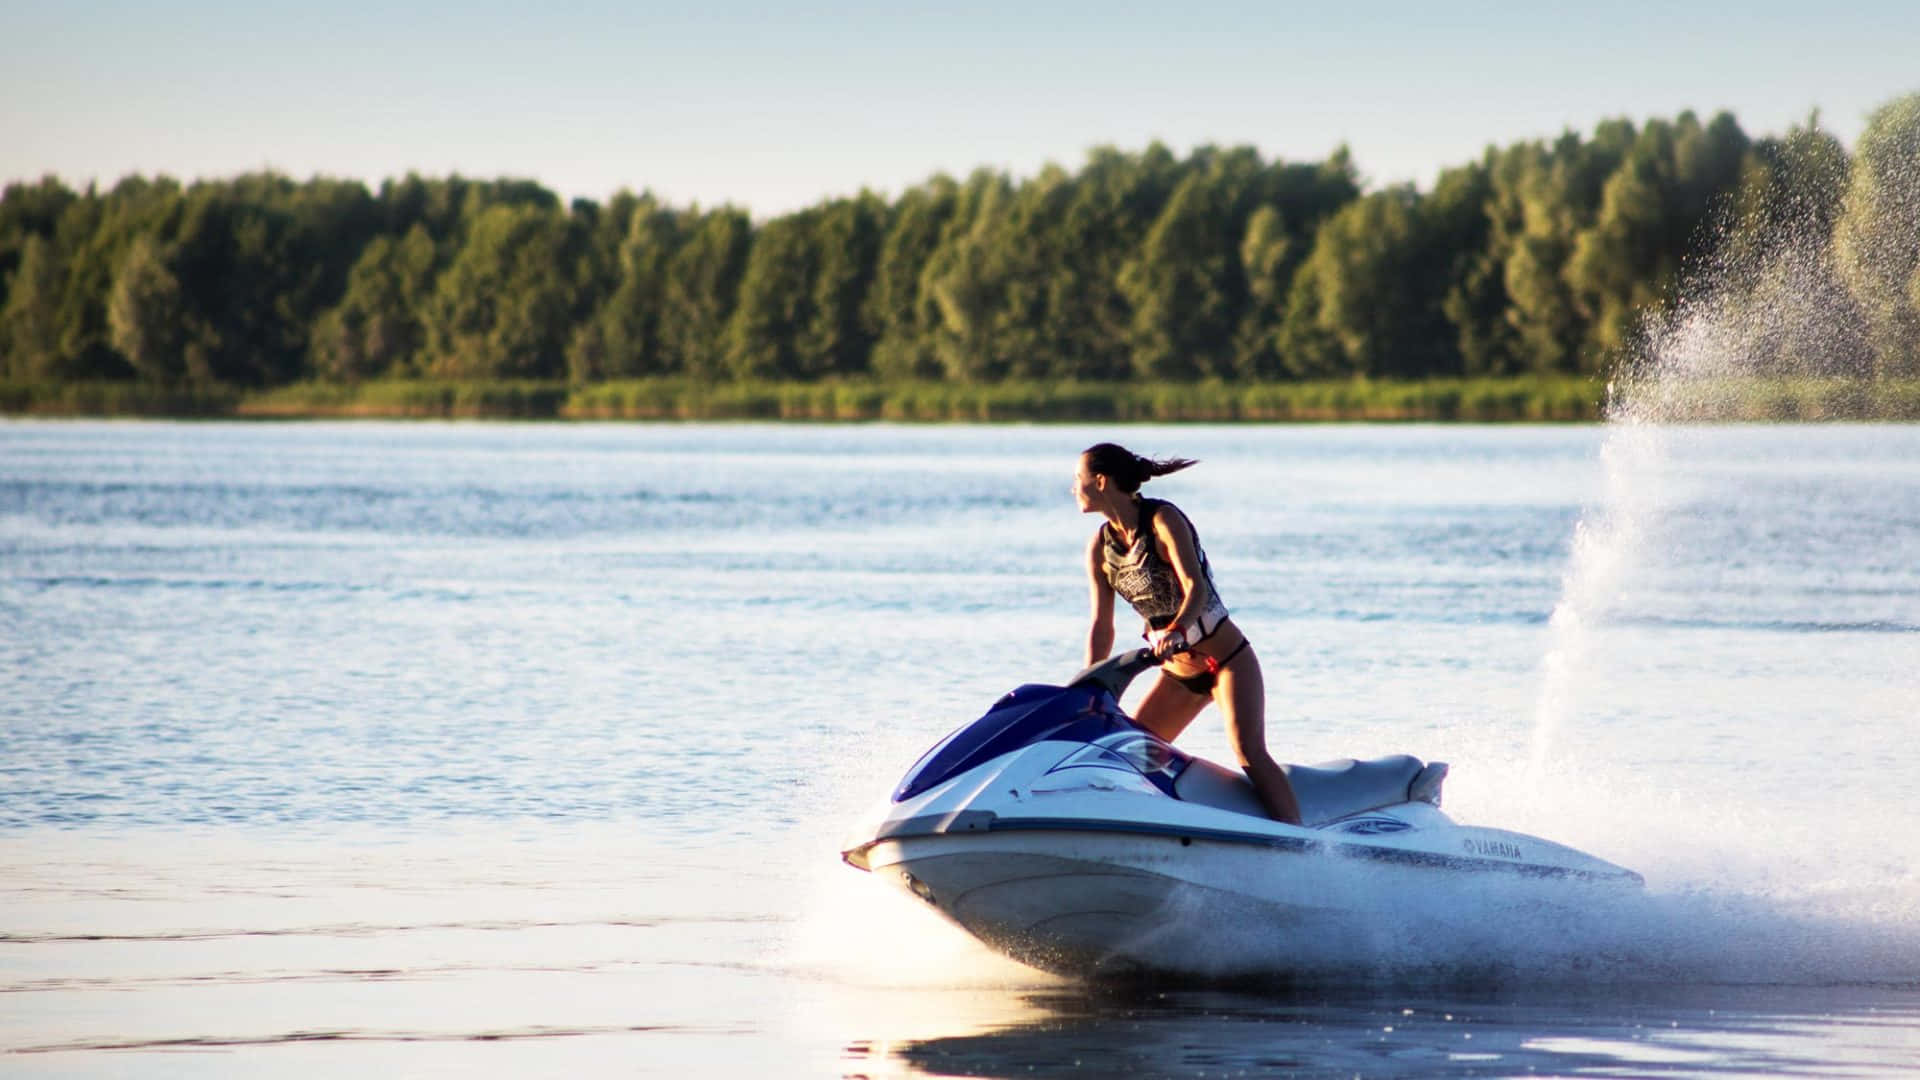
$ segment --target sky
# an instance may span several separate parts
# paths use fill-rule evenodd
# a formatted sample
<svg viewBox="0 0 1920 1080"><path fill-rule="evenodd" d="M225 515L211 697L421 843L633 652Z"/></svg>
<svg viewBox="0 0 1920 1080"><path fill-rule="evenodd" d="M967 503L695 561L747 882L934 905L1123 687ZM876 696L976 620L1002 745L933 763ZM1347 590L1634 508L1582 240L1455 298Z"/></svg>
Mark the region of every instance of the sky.
<svg viewBox="0 0 1920 1080"><path fill-rule="evenodd" d="M1599 121L1731 112L1750 135L1781 134L1818 108L1822 123L1851 146L1871 110L1920 87L1920 8L1911 0L1843 4L1621 0L1587 4L1459 2L1173 3L819 3L794 7L702 0L679 3L388 3L177 0L171 4L0 0L0 183L55 175L76 186L135 173L191 179L262 170L378 181L414 173L533 178L567 199L649 189L672 204L741 205L762 218L869 188L891 196L938 173L961 176L983 166L1029 177L1049 162L1076 169L1092 147L1254 145L1270 158L1319 161L1344 143L1372 187L1409 181L1426 189L1443 169L1475 160L1487 146L1592 130Z"/></svg>

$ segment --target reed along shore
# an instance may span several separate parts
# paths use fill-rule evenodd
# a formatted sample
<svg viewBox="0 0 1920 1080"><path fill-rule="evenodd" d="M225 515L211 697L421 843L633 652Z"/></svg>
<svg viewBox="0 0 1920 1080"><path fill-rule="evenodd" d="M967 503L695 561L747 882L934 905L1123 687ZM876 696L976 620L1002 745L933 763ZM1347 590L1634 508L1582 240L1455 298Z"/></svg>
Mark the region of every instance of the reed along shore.
<svg viewBox="0 0 1920 1080"><path fill-rule="evenodd" d="M463 381L391 379L352 384L302 383L263 391L216 385L165 386L126 382L0 382L0 411L11 415L271 419L370 418L689 421L730 420L953 422L1598 422L1606 417L1607 385L1592 377L1522 376L1505 378L1232 383L1217 381L1186 383L1011 382L979 385L866 381L709 383L681 378L627 380L572 387L561 381L520 380ZM1698 404L1673 418L1703 422L1920 421L1920 379L1744 378L1700 381L1691 397Z"/></svg>

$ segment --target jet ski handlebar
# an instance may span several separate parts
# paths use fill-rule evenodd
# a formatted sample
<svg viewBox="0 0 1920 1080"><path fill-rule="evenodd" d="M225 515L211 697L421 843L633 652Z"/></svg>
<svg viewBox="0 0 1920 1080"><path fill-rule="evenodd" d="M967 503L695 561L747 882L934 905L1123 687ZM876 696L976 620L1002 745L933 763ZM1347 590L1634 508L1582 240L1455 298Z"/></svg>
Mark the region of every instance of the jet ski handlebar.
<svg viewBox="0 0 1920 1080"><path fill-rule="evenodd" d="M1134 678L1150 668L1159 666L1163 662L1162 658L1156 657L1151 648L1138 648L1114 655L1083 670L1068 683L1068 688L1102 688L1118 700Z"/></svg>

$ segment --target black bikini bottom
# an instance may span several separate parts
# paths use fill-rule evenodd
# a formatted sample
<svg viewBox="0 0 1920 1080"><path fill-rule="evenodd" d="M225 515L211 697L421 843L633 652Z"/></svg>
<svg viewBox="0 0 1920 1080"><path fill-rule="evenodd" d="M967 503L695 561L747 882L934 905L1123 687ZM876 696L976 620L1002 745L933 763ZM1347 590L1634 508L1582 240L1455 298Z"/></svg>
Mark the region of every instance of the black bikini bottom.
<svg viewBox="0 0 1920 1080"><path fill-rule="evenodd" d="M1218 672L1230 664L1251 642L1244 636L1242 642L1224 657L1216 661L1208 657L1208 669L1191 676L1174 676L1168 673L1167 677L1182 685L1190 691L1200 696L1209 697L1217 684Z"/></svg>

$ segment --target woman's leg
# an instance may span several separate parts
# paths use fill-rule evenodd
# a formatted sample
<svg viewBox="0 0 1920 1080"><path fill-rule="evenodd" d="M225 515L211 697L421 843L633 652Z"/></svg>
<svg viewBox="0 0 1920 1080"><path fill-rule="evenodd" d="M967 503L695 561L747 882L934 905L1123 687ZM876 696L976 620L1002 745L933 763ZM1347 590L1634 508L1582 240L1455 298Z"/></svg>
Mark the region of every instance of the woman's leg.
<svg viewBox="0 0 1920 1080"><path fill-rule="evenodd" d="M1186 729L1197 715L1211 701L1208 697L1196 694L1164 673L1158 673L1156 680L1140 703L1134 718L1137 723L1170 744Z"/></svg>
<svg viewBox="0 0 1920 1080"><path fill-rule="evenodd" d="M1258 661L1249 645L1231 664L1219 672L1214 697L1221 705L1229 738L1244 769L1271 817L1288 824L1302 824L1302 819L1297 800L1286 776L1267 750L1264 734L1265 681Z"/></svg>

